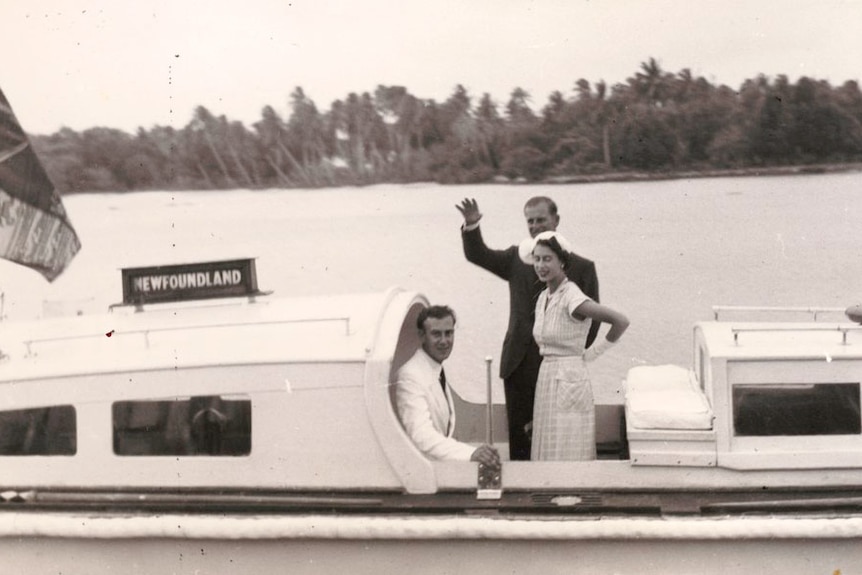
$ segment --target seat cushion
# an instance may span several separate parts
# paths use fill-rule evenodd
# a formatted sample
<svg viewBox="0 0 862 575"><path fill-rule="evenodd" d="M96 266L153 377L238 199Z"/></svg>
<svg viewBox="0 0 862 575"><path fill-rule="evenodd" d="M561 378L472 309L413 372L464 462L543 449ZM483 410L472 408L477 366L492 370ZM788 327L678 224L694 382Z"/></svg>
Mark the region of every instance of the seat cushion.
<svg viewBox="0 0 862 575"><path fill-rule="evenodd" d="M703 395L692 390L665 390L663 391L650 391L636 393L626 397L626 409L627 421L630 426L640 429L676 429L699 430L712 428L712 412L706 399Z"/></svg>
<svg viewBox="0 0 862 575"><path fill-rule="evenodd" d="M673 429L696 430L711 429L713 417L710 405L690 370L674 365L663 365L659 366L640 366L630 369L625 384L625 398L627 425L640 429Z"/></svg>

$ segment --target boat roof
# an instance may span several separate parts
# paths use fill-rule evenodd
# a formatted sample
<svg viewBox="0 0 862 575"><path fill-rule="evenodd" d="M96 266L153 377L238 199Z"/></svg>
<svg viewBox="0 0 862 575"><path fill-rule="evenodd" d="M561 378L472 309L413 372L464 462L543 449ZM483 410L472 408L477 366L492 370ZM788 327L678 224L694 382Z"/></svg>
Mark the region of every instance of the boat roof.
<svg viewBox="0 0 862 575"><path fill-rule="evenodd" d="M803 322L741 321L710 321L697 323L694 330L703 334L710 356L741 360L776 359L862 359L862 326L847 322L807 321Z"/></svg>
<svg viewBox="0 0 862 575"><path fill-rule="evenodd" d="M117 372L224 365L306 362L362 362L372 351L381 319L394 293L404 293L398 287L379 293L282 298L267 296L212 299L199 301L115 307L105 314L0 323L0 382Z"/></svg>

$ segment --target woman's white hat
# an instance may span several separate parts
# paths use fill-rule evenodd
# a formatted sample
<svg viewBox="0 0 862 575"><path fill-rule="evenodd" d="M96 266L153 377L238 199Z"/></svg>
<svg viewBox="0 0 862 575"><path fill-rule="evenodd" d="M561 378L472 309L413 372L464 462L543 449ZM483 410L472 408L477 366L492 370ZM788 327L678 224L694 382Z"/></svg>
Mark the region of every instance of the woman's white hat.
<svg viewBox="0 0 862 575"><path fill-rule="evenodd" d="M566 238L556 231L546 231L540 233L533 238L527 238L520 243L518 249L519 257L524 263L532 265L533 261L532 253L536 245L539 240L548 240L551 238L555 238L562 248L567 252L571 253L572 249L571 245Z"/></svg>

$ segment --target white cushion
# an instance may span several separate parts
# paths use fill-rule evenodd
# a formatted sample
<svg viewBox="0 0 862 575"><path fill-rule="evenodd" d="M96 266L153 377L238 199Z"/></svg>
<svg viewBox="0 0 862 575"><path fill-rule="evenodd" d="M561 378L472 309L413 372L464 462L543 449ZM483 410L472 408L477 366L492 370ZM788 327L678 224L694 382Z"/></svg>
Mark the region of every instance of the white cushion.
<svg viewBox="0 0 862 575"><path fill-rule="evenodd" d="M629 370L625 384L625 397L627 424L633 428L644 429L675 429L694 430L711 429L713 416L708 400L700 389L691 371L675 365L663 365L659 366L638 366Z"/></svg>
<svg viewBox="0 0 862 575"><path fill-rule="evenodd" d="M712 429L712 412L706 399L703 395L692 390L666 390L634 393L626 398L627 425L640 429Z"/></svg>

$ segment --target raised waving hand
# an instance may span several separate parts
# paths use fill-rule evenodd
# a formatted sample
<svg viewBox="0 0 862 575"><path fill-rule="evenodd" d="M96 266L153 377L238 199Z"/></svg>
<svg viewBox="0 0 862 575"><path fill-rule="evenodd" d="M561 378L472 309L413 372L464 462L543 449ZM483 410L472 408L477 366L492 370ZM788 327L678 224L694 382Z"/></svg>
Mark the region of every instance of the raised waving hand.
<svg viewBox="0 0 862 575"><path fill-rule="evenodd" d="M473 198L465 198L460 205L456 204L456 208L463 216L465 225L468 226L478 223L482 216L481 212L479 210L477 201Z"/></svg>

